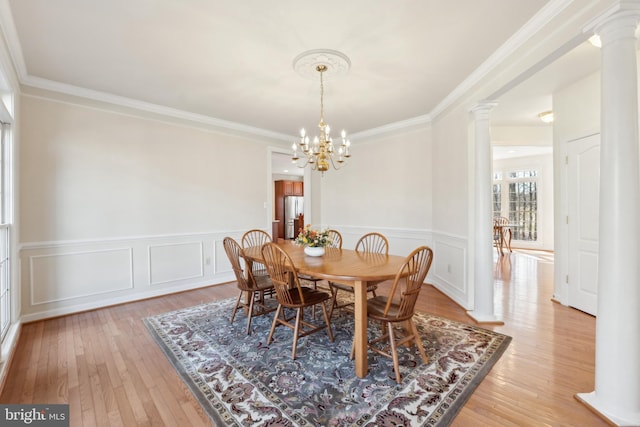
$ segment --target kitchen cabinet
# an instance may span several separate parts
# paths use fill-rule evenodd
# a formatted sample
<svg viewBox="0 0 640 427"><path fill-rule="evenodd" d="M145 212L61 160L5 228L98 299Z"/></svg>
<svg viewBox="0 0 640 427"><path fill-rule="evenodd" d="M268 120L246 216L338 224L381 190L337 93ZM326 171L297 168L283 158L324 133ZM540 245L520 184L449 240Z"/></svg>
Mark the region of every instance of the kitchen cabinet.
<svg viewBox="0 0 640 427"><path fill-rule="evenodd" d="M303 196L303 185L304 185L302 181L290 181L282 180L280 181L275 181L276 189L276 195L278 192L279 186L283 196Z"/></svg>

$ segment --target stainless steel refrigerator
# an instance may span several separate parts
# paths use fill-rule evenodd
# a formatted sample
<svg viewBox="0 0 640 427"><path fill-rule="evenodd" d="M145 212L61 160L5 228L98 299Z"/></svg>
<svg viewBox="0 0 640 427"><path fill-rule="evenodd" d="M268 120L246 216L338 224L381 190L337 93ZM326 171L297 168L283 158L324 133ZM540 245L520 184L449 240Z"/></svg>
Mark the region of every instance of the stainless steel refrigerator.
<svg viewBox="0 0 640 427"><path fill-rule="evenodd" d="M284 229L285 239L291 239L295 238L297 234L297 229L295 231L294 220L298 218L300 214L303 214L303 208L304 198L301 196L285 196L284 199L285 208L284 211Z"/></svg>

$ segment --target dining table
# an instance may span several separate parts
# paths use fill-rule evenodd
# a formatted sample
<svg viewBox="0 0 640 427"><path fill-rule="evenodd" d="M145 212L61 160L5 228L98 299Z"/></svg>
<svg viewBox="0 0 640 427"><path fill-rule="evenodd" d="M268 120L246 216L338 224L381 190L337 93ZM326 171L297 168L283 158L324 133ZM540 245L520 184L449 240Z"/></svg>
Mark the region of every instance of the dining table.
<svg viewBox="0 0 640 427"><path fill-rule="evenodd" d="M367 335L367 282L390 280L395 278L406 259L400 256L356 251L347 249L325 247L325 254L321 256L310 256L305 254L303 247L290 240L281 240L276 243L289 255L297 273L351 286L354 290L354 331L355 373L357 377L363 378L367 376L368 370L367 350L368 346ZM243 248L245 257L253 261L263 262L260 246Z"/></svg>

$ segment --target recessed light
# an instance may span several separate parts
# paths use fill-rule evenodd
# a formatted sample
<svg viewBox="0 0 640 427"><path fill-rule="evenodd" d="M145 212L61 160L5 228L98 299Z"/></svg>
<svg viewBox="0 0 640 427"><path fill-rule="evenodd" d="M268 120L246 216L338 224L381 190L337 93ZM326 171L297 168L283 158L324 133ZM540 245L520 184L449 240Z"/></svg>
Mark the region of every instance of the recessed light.
<svg viewBox="0 0 640 427"><path fill-rule="evenodd" d="M546 111L539 114L538 115L539 119L545 123L549 123L553 122L554 118L553 112L551 111Z"/></svg>

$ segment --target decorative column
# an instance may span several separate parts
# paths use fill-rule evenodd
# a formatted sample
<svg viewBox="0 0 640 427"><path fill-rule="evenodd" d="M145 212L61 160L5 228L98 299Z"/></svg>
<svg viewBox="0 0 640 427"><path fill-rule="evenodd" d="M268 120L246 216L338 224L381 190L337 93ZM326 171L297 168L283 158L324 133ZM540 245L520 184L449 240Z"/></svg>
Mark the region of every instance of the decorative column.
<svg viewBox="0 0 640 427"><path fill-rule="evenodd" d="M473 271L474 281L474 310L466 313L478 323L484 323L503 324L502 319L494 314L494 291L492 219L492 163L489 115L491 110L498 103L486 101L482 101L470 110L474 114L475 126L475 169L474 178L475 186L471 189L474 193L474 245L474 267Z"/></svg>
<svg viewBox="0 0 640 427"><path fill-rule="evenodd" d="M595 392L578 394L576 397L614 425L640 426L640 220L640 163L638 145L638 77L636 51L637 40L635 34L640 17L640 3L621 2L622 5L634 5L634 11L621 7L597 23L595 28L601 39L601 132L598 283L598 299L596 325Z"/></svg>

